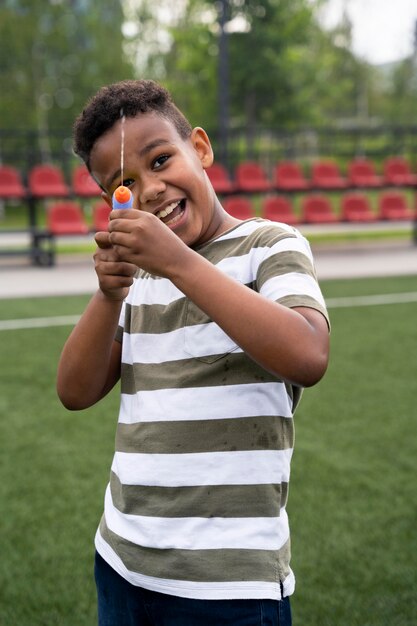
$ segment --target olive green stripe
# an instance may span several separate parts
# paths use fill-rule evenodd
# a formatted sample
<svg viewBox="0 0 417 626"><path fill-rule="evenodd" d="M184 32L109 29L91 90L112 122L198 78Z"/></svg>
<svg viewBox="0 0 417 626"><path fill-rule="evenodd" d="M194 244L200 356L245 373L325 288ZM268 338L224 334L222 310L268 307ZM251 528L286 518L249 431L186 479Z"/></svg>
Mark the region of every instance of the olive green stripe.
<svg viewBox="0 0 417 626"><path fill-rule="evenodd" d="M244 352L234 352L224 355L209 355L208 360L213 361L209 369L203 359L193 358L171 361L155 364L144 364L138 363L122 365L122 392L126 394L133 394L139 391L151 391L159 389L173 389L182 386L194 388L203 386L207 387L242 384L277 382L277 378L250 359Z"/></svg>
<svg viewBox="0 0 417 626"><path fill-rule="evenodd" d="M108 529L103 516L100 526L100 534L119 556L128 570L147 576L158 578L179 580L204 583L212 583L250 581L278 582L283 579L289 574L290 544L289 539L281 549L276 551L227 549L197 550L156 549L139 546L120 537Z"/></svg>
<svg viewBox="0 0 417 626"><path fill-rule="evenodd" d="M239 237L210 242L210 243L197 250L201 255L215 265L229 256L245 256L258 247L271 247L283 239L293 239L297 236L275 225L265 223L262 227L257 229L255 232Z"/></svg>
<svg viewBox="0 0 417 626"><path fill-rule="evenodd" d="M293 448L293 420L289 418L272 416L257 416L228 419L221 419L186 421L140 422L133 424L119 423L117 427L116 440L116 450L120 452L151 454L173 454L236 451L277 450Z"/></svg>
<svg viewBox="0 0 417 626"><path fill-rule="evenodd" d="M257 283L259 291L264 283L273 278L294 272L298 273L302 273L312 277L316 280L315 270L309 258L303 253L295 251L283 251L272 255L263 261L260 265L258 271L258 276Z"/></svg>
<svg viewBox="0 0 417 626"><path fill-rule="evenodd" d="M322 313L329 324L329 317L326 308L321 305L318 301L311 297L306 295L289 295L284 297L276 300L281 304L290 308L300 307L304 307L316 309Z"/></svg>
<svg viewBox="0 0 417 626"><path fill-rule="evenodd" d="M185 298L180 298L166 305L158 304L146 304L136 305L126 304L125 327L129 332L141 333L142 332L157 334L178 329L184 326L184 310Z"/></svg>
<svg viewBox="0 0 417 626"><path fill-rule="evenodd" d="M167 487L132 485L122 485L116 474L112 472L110 482L112 499L115 507L124 514L172 518L181 517L194 517L209 518L213 517L228 518L261 517L278 517L287 500L288 483L257 485L224 485L177 487Z"/></svg>
<svg viewBox="0 0 417 626"><path fill-rule="evenodd" d="M126 305L125 324L127 332L134 333L138 333L161 334L177 330L185 327L208 323L212 321L207 315L191 301L185 298L181 298L166 305L154 304ZM247 286L251 288L253 283Z"/></svg>
<svg viewBox="0 0 417 626"><path fill-rule="evenodd" d="M291 408L292 406L292 413L294 414L297 407L301 399L303 393L303 389L304 388L293 385L286 384L286 387L287 393L291 399L292 403Z"/></svg>

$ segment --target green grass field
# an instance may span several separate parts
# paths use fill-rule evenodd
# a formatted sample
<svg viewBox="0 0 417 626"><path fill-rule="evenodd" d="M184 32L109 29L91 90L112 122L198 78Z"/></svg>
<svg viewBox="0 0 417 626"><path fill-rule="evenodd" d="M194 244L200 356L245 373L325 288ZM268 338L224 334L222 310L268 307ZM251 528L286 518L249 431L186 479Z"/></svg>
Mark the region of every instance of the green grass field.
<svg viewBox="0 0 417 626"><path fill-rule="evenodd" d="M288 511L292 525L293 565L297 579L297 589L292 601L294 626L412 626L417 620L416 569L416 500L415 496L417 389L416 353L417 343L417 301L362 306L364 301L341 302L339 298L417 292L417 276L394 278L322 282L322 288L331 306L332 346L330 367L325 377L317 387L307 390L296 415L296 443ZM102 508L102 501L111 461L118 402L116 390L102 404L82 413L70 413L61 407L55 394L55 372L59 354L70 327L61 326L16 330L0 330L0 414L1 469L0 500L0 625L5 626L94 626L96 619L93 573L93 538ZM20 318L80 314L87 300L86 296L1 301L0 321Z"/></svg>

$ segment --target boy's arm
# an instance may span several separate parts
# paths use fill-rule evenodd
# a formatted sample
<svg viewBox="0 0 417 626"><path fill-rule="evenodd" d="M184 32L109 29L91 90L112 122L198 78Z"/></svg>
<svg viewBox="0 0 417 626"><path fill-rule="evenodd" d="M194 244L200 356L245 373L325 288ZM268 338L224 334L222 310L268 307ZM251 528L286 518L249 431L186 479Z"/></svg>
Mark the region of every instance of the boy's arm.
<svg viewBox="0 0 417 626"><path fill-rule="evenodd" d="M132 210L119 212L120 218L114 211L110 216L110 240L120 258L157 275L167 277L187 296L215 322L253 359L276 376L296 385L311 386L320 380L327 368L329 347L328 326L325 317L316 309L304 307L291 309L268 299L229 277L181 241L175 234L153 215Z"/></svg>
<svg viewBox="0 0 417 626"><path fill-rule="evenodd" d="M57 381L57 390L59 398L66 408L73 410L84 409L94 404L108 393L120 378L121 345L115 338L123 301L133 280L133 276L137 268L128 263L115 261L116 256L108 243L108 233L97 233L96 238L99 247L94 257L100 288L92 298L78 323L73 330L64 346L58 366Z"/></svg>
<svg viewBox="0 0 417 626"><path fill-rule="evenodd" d="M324 375L328 364L329 344L328 324L325 318L319 311L312 308L302 307L292 309L270 300L232 279L195 252L190 250L176 267L171 279L182 292L186 295L215 322L249 355L264 368L288 382L305 387L313 385Z"/></svg>

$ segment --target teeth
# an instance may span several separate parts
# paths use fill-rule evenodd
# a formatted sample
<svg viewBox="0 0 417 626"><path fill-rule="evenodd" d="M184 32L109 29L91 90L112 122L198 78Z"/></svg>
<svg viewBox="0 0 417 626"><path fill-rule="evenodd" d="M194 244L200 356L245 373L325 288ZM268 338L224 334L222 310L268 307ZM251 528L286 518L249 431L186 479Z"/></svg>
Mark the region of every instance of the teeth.
<svg viewBox="0 0 417 626"><path fill-rule="evenodd" d="M179 205L180 201L179 201L172 203L169 205L163 210L158 212L155 216L161 219L167 216L173 212L175 208Z"/></svg>

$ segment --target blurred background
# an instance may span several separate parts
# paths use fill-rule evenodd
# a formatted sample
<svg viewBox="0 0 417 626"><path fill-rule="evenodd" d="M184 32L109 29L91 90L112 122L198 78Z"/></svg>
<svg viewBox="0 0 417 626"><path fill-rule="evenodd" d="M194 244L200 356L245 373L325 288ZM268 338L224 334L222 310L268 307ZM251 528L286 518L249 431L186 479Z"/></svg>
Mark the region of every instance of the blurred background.
<svg viewBox="0 0 417 626"><path fill-rule="evenodd" d="M51 214L50 200L75 200L86 224L77 227L79 233L99 228L92 200L99 198L99 190L86 175L72 149L72 124L88 99L103 85L122 79L145 77L164 83L192 124L206 128L214 147L216 167L208 172L219 195L246 195L244 203L229 202L226 210L238 216L257 215L299 223L358 222L365 224L392 220L391 230L410 231L416 211L414 193L417 177L417 7L409 0L382 3L375 0L182 0L133 0L93 2L89 0L3 0L0 9L1 94L0 107L0 229L26 230L32 238L30 253L34 262L53 262L51 253L43 259L41 235L36 241L34 231L45 227L56 235L66 231L57 227ZM325 192L325 207L306 207L306 191ZM272 211L263 206L267 193L286 195ZM348 200L353 209L345 206L344 192L361 191L362 197ZM394 197L385 198L385 191L395 191Z"/></svg>
<svg viewBox="0 0 417 626"><path fill-rule="evenodd" d="M35 163L58 161L68 176L73 165L71 142L72 123L88 98L103 84L126 78L154 78L170 89L177 103L194 125L204 125L215 145L216 158L231 169L243 158L255 158L270 167L279 159L291 157L307 163L315 157L331 156L346 160L361 154L380 159L393 154L405 154L414 162L416 154L415 128L417 124L417 8L412 1L382 2L366 0L180 0L174 3L169 0L104 0L99 3L87 0L2 0L0 11L0 43L2 84L0 106L0 157L3 162L19 166L25 174Z"/></svg>

